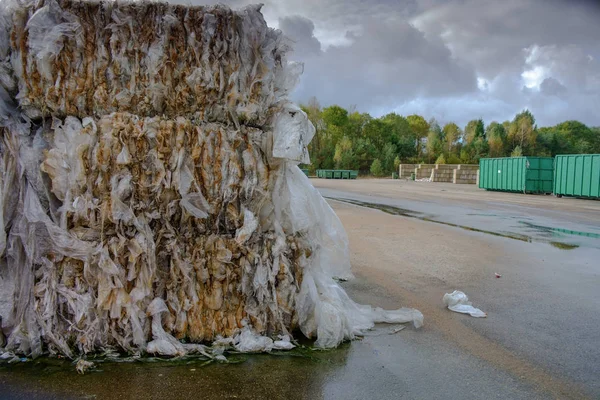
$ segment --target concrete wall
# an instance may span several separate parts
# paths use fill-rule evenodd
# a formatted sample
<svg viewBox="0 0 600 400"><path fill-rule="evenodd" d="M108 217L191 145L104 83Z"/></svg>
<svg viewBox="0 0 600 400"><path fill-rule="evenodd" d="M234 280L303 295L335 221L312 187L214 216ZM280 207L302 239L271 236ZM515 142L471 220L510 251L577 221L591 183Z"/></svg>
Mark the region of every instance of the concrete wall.
<svg viewBox="0 0 600 400"><path fill-rule="evenodd" d="M406 179L410 178L411 173L415 173L416 179L431 179L432 182L441 182L467 184L476 184L479 169L479 165L473 164L400 164L399 169L399 179Z"/></svg>
<svg viewBox="0 0 600 400"><path fill-rule="evenodd" d="M460 164L436 164L435 167L435 169L446 170L452 170L456 169L460 167Z"/></svg>
<svg viewBox="0 0 600 400"><path fill-rule="evenodd" d="M479 165L459 164L440 164L435 166L435 170L432 170L431 177L431 182L461 183L459 184L472 184L476 183L476 176L479 169Z"/></svg>
<svg viewBox="0 0 600 400"><path fill-rule="evenodd" d="M419 164L415 169L415 173L416 179L419 179L430 178L432 174L432 172L435 168L435 164Z"/></svg>
<svg viewBox="0 0 600 400"><path fill-rule="evenodd" d="M434 169L432 170L431 179L432 182L446 182L448 183L453 182L454 171L455 170L451 169L441 168L443 169Z"/></svg>
<svg viewBox="0 0 600 400"><path fill-rule="evenodd" d="M413 173L414 173L416 165L414 164L400 164L399 167L399 178L401 179L406 178L406 179L410 178L412 172Z"/></svg>
<svg viewBox="0 0 600 400"><path fill-rule="evenodd" d="M458 184L476 184L478 180L479 170L471 169L455 169L453 172L453 183Z"/></svg>

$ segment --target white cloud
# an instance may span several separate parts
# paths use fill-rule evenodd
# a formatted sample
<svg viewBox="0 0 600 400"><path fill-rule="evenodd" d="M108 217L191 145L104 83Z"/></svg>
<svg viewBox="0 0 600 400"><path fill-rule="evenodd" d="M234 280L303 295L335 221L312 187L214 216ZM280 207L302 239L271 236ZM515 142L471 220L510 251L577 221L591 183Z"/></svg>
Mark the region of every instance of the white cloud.
<svg viewBox="0 0 600 400"><path fill-rule="evenodd" d="M477 77L477 85L479 89L479 90L484 91L488 89L489 83L486 79L481 77Z"/></svg>
<svg viewBox="0 0 600 400"><path fill-rule="evenodd" d="M541 66L536 66L531 69L525 71L521 75L525 86L530 89L539 89L540 85L546 77L547 71L545 67Z"/></svg>

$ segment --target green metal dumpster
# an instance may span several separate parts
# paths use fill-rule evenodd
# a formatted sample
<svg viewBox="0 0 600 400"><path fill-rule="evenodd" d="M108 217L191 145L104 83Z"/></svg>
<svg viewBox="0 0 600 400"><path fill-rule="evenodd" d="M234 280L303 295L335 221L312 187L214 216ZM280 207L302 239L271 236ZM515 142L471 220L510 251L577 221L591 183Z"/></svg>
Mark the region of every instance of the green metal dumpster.
<svg viewBox="0 0 600 400"><path fill-rule="evenodd" d="M319 169L321 170L316 170L316 175L318 178L331 179L357 179L358 175L358 171L348 170L323 170Z"/></svg>
<svg viewBox="0 0 600 400"><path fill-rule="evenodd" d="M552 193L553 187L554 170L553 158L549 157L512 157L508 158L489 158L480 160L480 174L479 187L488 190L530 193Z"/></svg>
<svg viewBox="0 0 600 400"><path fill-rule="evenodd" d="M564 195L570 196L596 198L600 198L600 154L586 154L582 155L557 155L555 159L554 194L558 196Z"/></svg>
<svg viewBox="0 0 600 400"><path fill-rule="evenodd" d="M309 174L309 170L307 169L301 169L301 170L308 178Z"/></svg>

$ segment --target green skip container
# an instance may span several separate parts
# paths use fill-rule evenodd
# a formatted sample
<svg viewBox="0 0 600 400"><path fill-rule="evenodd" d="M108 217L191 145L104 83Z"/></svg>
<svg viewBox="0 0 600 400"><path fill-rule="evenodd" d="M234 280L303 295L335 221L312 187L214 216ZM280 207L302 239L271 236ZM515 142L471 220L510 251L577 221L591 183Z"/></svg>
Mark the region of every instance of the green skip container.
<svg viewBox="0 0 600 400"><path fill-rule="evenodd" d="M557 155L555 159L554 194L558 196L569 196L593 198L600 198L600 154L584 154L582 155Z"/></svg>
<svg viewBox="0 0 600 400"><path fill-rule="evenodd" d="M358 175L358 171L354 170L326 170L318 169L316 173L317 178L332 179L357 179Z"/></svg>
<svg viewBox="0 0 600 400"><path fill-rule="evenodd" d="M553 158L549 157L509 157L507 158L489 158L480 160L480 172L479 187L487 190L513 192L548 194L553 192L554 167Z"/></svg>

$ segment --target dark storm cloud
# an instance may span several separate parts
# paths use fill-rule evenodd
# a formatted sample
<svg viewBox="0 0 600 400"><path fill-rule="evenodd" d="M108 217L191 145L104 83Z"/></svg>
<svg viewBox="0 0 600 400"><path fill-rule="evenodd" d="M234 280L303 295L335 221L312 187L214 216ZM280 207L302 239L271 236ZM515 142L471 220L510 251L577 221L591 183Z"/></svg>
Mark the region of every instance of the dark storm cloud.
<svg viewBox="0 0 600 400"><path fill-rule="evenodd" d="M421 96L430 96L434 97L476 91L476 81L474 71L469 67L461 64L452 58L450 51L440 40L430 40L406 21L384 22L372 20L364 21L361 34L347 33L348 45L329 46L325 51L315 52L316 45L306 46L314 39L311 21L303 20L303 27L294 24L294 32L290 35L300 46L290 57L305 61L305 72L302 82L294 96L301 101L314 95L324 104L339 104L345 107L355 105L362 110L388 106L390 110L394 105ZM280 26L287 35L287 23ZM304 37L299 37L298 32L303 32Z"/></svg>
<svg viewBox="0 0 600 400"><path fill-rule="evenodd" d="M405 114L417 112L427 117L435 117L441 122L454 121L463 126L469 119L481 117L486 121L510 119L523 108L530 108L541 125L553 124L565 119L579 119L590 125L600 125L600 3L596 1L520 0L411 0L399 2L394 0L262 0L265 4L262 10L268 23L279 28L291 38L296 49L289 58L305 62L305 72L293 99L303 102L315 95L322 105L339 104L345 106L355 105L357 109L378 115L393 111ZM250 3L246 0L224 1L236 7Z"/></svg>
<svg viewBox="0 0 600 400"><path fill-rule="evenodd" d="M559 95L566 92L567 88L558 81L552 77L544 79L540 85L540 92L547 95Z"/></svg>
<svg viewBox="0 0 600 400"><path fill-rule="evenodd" d="M293 42L294 46L294 50L297 54L305 56L310 56L321 53L321 45L318 39L314 35L314 25L312 21L304 17L298 16L288 16L279 19L279 27Z"/></svg>

